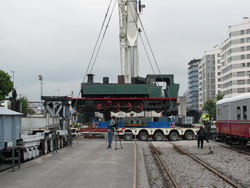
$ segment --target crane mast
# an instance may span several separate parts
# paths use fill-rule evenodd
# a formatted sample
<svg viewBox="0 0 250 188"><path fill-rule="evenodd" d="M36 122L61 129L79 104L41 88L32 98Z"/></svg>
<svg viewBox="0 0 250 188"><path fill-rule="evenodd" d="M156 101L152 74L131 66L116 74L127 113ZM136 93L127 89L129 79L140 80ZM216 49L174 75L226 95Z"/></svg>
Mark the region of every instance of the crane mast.
<svg viewBox="0 0 250 188"><path fill-rule="evenodd" d="M121 74L124 75L124 79L125 83L131 83L131 78L139 76L139 68L138 47L138 33L139 31L137 23L138 23L138 17L142 7L140 1L139 2L139 12L137 9L137 0L119 0L118 4L119 10L119 14L120 36L120 47L121 69Z"/></svg>

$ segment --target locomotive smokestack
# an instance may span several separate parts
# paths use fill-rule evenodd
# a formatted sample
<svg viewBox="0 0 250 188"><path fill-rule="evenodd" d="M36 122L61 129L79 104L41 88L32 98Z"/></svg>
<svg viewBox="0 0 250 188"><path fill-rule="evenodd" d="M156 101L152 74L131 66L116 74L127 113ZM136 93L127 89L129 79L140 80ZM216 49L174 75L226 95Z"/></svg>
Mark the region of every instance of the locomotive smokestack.
<svg viewBox="0 0 250 188"><path fill-rule="evenodd" d="M94 74L87 74L88 79L87 83L94 83Z"/></svg>
<svg viewBox="0 0 250 188"><path fill-rule="evenodd" d="M109 77L103 77L103 84L109 84Z"/></svg>

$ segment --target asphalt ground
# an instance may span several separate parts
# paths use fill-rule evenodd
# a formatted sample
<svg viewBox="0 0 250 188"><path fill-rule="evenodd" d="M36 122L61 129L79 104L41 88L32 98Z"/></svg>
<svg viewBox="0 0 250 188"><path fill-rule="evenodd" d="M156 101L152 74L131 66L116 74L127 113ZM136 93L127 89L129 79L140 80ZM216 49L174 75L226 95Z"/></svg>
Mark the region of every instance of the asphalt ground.
<svg viewBox="0 0 250 188"><path fill-rule="evenodd" d="M73 147L68 147L58 150L56 154L51 153L25 163L21 165L21 169L14 172L10 170L0 173L0 187L3 188L65 188L118 188L116 187L124 188L135 187L140 188L144 188L148 187L148 181L146 175L144 164L144 160L140 146L139 146L133 142L122 141L123 150L120 147L120 141L117 142L117 149L106 149L106 143L104 139L87 139L81 138L78 142L74 141ZM113 148L115 145L115 141L113 141Z"/></svg>

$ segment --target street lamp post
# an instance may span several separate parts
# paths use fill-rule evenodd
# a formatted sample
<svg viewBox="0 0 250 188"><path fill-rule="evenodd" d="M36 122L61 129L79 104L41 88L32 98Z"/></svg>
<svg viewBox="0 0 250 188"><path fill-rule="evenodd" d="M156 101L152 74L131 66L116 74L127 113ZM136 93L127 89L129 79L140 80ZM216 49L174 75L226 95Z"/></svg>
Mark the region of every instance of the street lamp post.
<svg viewBox="0 0 250 188"><path fill-rule="evenodd" d="M15 71L11 71L13 75L12 77L13 83L13 89L14 87L14 77Z"/></svg>
<svg viewBox="0 0 250 188"><path fill-rule="evenodd" d="M43 81L42 83L43 79L42 75L38 75L38 79L40 80L40 98L41 96L40 101L40 112L42 112L42 102L43 88Z"/></svg>

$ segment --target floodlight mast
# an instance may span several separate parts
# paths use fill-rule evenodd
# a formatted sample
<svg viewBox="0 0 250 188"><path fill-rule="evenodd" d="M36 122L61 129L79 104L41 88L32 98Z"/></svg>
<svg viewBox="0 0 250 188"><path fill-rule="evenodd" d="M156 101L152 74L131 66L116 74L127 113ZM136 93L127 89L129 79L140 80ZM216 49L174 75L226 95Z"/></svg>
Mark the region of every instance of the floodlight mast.
<svg viewBox="0 0 250 188"><path fill-rule="evenodd" d="M138 46L138 34L139 30L138 25L138 17L145 5L141 5L140 0L139 1L139 12L137 9L137 0L119 0L118 4L119 10L120 38L120 47L121 69L121 74L124 75L124 79L125 83L131 83L131 78L139 76L139 67Z"/></svg>

